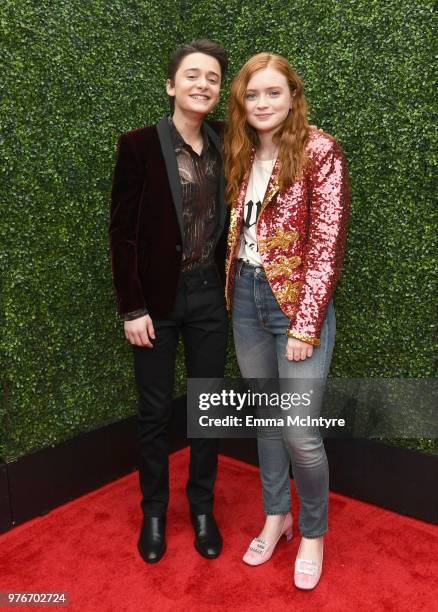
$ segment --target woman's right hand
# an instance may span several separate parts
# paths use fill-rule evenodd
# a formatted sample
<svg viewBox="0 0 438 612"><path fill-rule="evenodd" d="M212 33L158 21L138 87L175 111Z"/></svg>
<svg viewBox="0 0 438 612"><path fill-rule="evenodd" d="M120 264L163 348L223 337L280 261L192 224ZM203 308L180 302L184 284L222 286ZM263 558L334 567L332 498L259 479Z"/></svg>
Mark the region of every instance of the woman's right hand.
<svg viewBox="0 0 438 612"><path fill-rule="evenodd" d="M130 321L124 321L124 327L125 337L131 344L148 348L154 348L150 339L155 340L155 333L152 320L149 314Z"/></svg>

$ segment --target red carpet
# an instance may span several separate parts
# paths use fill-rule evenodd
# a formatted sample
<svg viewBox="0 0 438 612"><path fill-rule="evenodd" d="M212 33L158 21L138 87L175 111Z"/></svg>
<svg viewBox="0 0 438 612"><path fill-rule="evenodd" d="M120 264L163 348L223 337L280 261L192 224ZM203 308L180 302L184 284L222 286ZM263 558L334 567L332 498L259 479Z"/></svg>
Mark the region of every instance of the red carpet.
<svg viewBox="0 0 438 612"><path fill-rule="evenodd" d="M145 564L138 555L136 545L141 518L137 472L36 519L18 527L0 537L0 591L68 591L70 596L69 610L85 612L104 611L189 611L214 612L233 610L267 612L289 610L364 611L377 610L405 612L438 610L438 529L434 526L335 494L330 495L330 530L326 537L324 570L319 586L313 592L300 592L292 584L292 569L300 538L295 525L293 542L281 541L272 559L265 565L253 568L242 564L241 558L251 538L256 535L263 521L258 473L258 469L221 456L216 498L216 515L224 536L224 550L219 559L212 561L204 560L193 548L193 538L184 491L189 453L184 449L171 457L171 501L168 517L168 550L161 562L153 566ZM297 526L297 499L294 491L294 519ZM15 606L6 609L18 611L38 608Z"/></svg>

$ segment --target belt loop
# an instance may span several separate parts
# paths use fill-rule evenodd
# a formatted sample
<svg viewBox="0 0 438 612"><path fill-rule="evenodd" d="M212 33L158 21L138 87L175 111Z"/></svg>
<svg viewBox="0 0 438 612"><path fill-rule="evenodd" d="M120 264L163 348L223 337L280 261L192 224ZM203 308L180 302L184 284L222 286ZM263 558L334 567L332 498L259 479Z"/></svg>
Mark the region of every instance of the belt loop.
<svg viewBox="0 0 438 612"><path fill-rule="evenodd" d="M237 262L237 275L240 276L241 274L241 270L243 266L244 261L242 260L244 259L238 259Z"/></svg>

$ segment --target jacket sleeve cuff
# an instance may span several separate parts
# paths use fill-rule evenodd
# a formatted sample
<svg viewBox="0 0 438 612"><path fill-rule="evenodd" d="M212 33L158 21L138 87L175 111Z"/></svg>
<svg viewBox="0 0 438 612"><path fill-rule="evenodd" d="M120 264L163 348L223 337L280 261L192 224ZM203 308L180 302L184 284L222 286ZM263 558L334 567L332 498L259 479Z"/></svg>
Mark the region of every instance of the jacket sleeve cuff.
<svg viewBox="0 0 438 612"><path fill-rule="evenodd" d="M307 343L308 343L314 346L320 346L320 339L315 337L296 332L290 329L289 328L286 332L287 337L291 338L295 338Z"/></svg>
<svg viewBox="0 0 438 612"><path fill-rule="evenodd" d="M148 314L148 312L147 308L142 308L131 312L125 313L122 316L124 321L131 321L146 315Z"/></svg>

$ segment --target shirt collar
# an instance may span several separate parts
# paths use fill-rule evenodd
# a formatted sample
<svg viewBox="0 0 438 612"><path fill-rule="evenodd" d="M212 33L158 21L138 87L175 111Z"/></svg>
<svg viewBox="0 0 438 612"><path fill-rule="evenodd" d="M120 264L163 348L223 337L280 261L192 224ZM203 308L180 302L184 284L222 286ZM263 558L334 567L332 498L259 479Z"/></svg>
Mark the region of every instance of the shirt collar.
<svg viewBox="0 0 438 612"><path fill-rule="evenodd" d="M175 148L183 148L196 155L197 155L191 146L187 143L185 141L175 126L171 116L169 114L168 120L172 138ZM201 129L203 138L203 146L202 155L206 153L210 146L209 139L206 128L204 122Z"/></svg>

